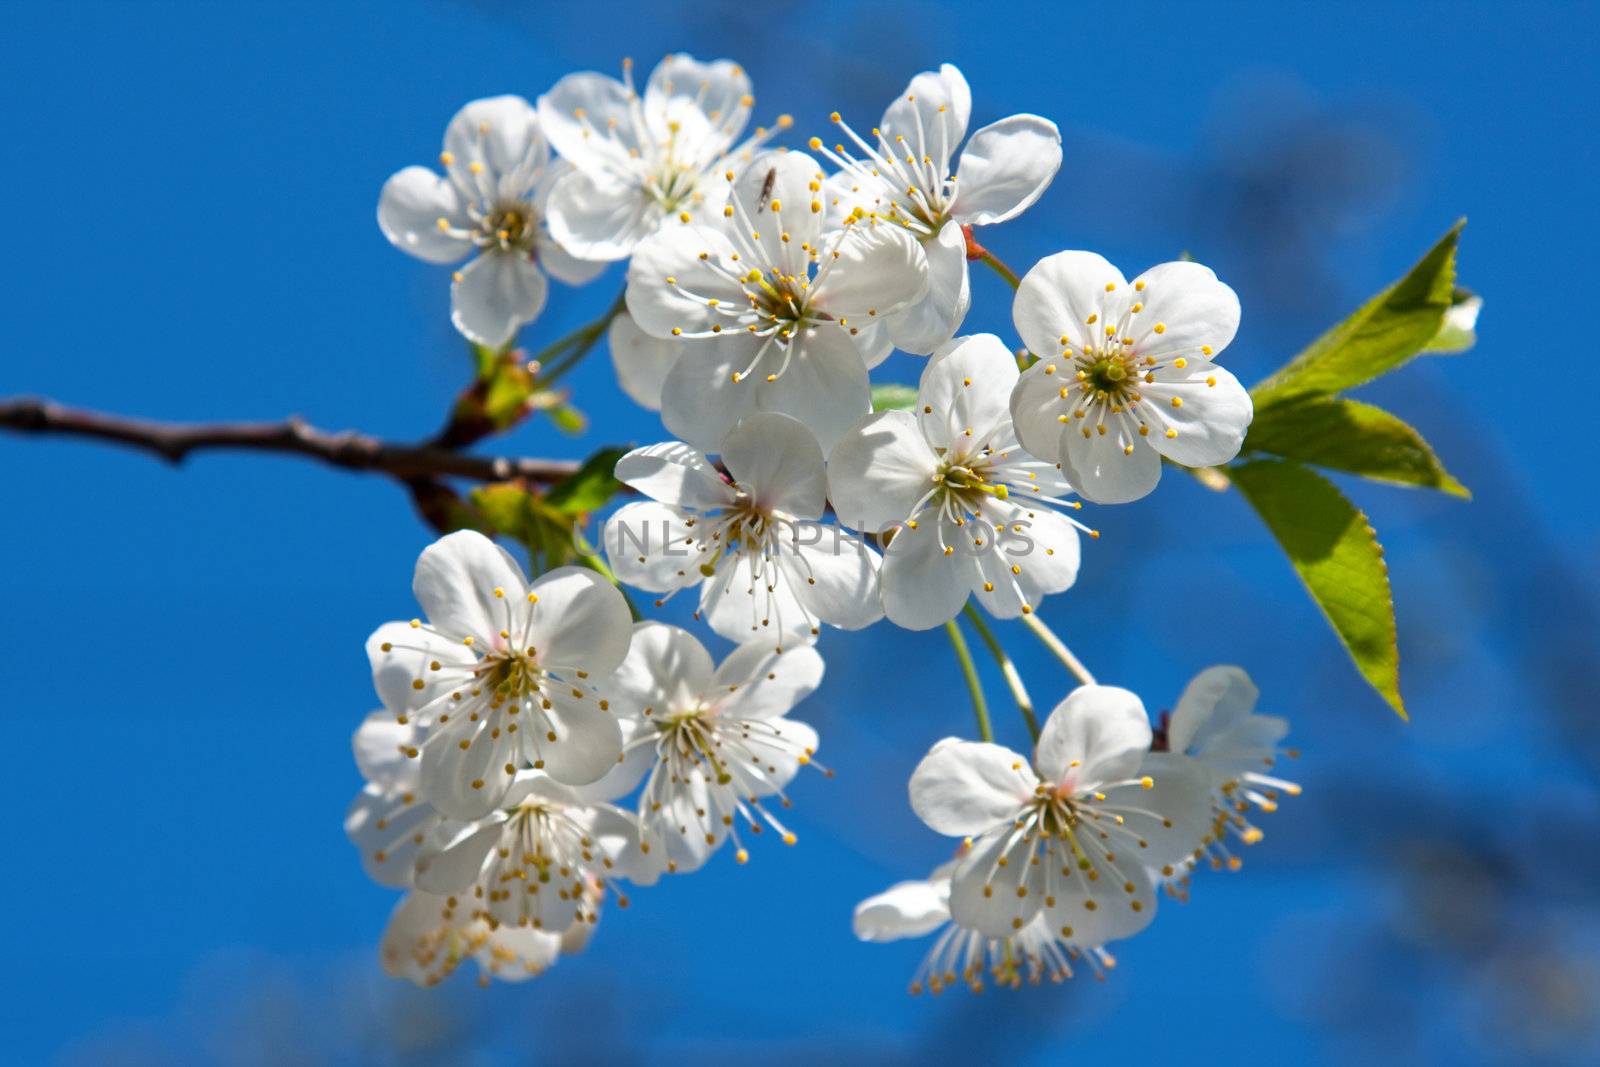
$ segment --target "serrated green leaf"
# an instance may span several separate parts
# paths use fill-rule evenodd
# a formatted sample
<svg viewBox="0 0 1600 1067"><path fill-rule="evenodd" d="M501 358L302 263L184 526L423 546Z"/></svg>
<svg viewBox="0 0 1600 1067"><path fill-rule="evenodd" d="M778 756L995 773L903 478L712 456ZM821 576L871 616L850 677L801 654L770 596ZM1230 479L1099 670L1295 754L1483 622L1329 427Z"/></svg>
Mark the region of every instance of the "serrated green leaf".
<svg viewBox="0 0 1600 1067"><path fill-rule="evenodd" d="M544 496L543 503L549 509L560 514L569 515L591 512L602 508L622 486L614 474L616 463L627 451L619 448L606 448L598 451L585 460L577 471L552 487Z"/></svg>
<svg viewBox="0 0 1600 1067"><path fill-rule="evenodd" d="M917 388L899 383L883 383L872 387L871 391L872 411L877 412L892 410L905 410L914 407L917 397Z"/></svg>
<svg viewBox="0 0 1600 1067"><path fill-rule="evenodd" d="M1308 393L1331 394L1354 387L1395 369L1419 353L1439 334L1445 311L1451 307L1455 290L1455 253L1464 219L1457 223L1404 277L1368 301L1357 312L1324 334L1283 368L1251 390L1257 403L1293 394Z"/></svg>
<svg viewBox="0 0 1600 1067"><path fill-rule="evenodd" d="M1392 595L1382 548L1366 516L1346 499L1332 483L1304 466L1288 461L1254 461L1229 469L1233 482L1260 515L1287 555L1318 607L1323 611L1364 677L1402 718L1408 718L1399 687L1399 658Z"/></svg>
<svg viewBox="0 0 1600 1067"><path fill-rule="evenodd" d="M1257 408L1244 445L1244 451L1266 453L1307 464L1352 473L1373 480L1395 484L1430 488L1468 499L1471 493L1448 472L1421 434L1395 415L1375 406L1346 398L1304 394L1287 397Z"/></svg>

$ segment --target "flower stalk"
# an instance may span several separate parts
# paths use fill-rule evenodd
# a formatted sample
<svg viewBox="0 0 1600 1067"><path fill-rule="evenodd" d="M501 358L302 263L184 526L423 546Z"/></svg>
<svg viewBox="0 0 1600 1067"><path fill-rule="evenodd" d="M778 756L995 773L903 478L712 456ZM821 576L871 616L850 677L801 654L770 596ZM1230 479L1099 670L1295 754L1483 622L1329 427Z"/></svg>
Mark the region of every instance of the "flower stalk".
<svg viewBox="0 0 1600 1067"><path fill-rule="evenodd" d="M1039 639L1068 669L1082 685L1093 685L1097 684L1093 675L1075 655L1034 612L1022 616L1023 622Z"/></svg>
<svg viewBox="0 0 1600 1067"><path fill-rule="evenodd" d="M1031 698L1014 663L980 613L968 602L964 611L996 662L1017 705L1031 739L1037 743L1040 731Z"/></svg>
<svg viewBox="0 0 1600 1067"><path fill-rule="evenodd" d="M952 619L945 623L945 628L956 657L959 663L972 701L978 736L981 741L992 742L993 734L985 697L966 641L956 621Z"/></svg>

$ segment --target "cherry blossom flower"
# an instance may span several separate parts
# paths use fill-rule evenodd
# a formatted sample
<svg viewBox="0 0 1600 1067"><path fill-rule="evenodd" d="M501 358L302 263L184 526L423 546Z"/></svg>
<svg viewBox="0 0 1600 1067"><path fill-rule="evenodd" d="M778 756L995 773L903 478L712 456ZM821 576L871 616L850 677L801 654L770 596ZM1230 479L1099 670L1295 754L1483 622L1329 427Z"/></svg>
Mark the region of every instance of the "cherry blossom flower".
<svg viewBox="0 0 1600 1067"><path fill-rule="evenodd" d="M621 259L664 224L685 225L699 218L716 218L726 201L727 184L720 175L751 158L756 148L792 122L782 115L773 129L757 128L753 137L734 147L748 121L753 103L750 80L741 67L725 59L707 63L679 53L665 57L652 73L641 97L634 88L631 61L624 60L622 81L592 71L569 74L538 100L538 114L544 130L557 151L576 168L556 183L547 206L551 231L562 245L584 259L606 261Z"/></svg>
<svg viewBox="0 0 1600 1067"><path fill-rule="evenodd" d="M1261 840L1264 834L1246 818L1251 806L1268 813L1276 811L1279 795L1299 795L1300 785L1263 772L1272 768L1284 752L1278 746L1290 729L1285 719L1253 713L1260 692L1243 669L1231 666L1213 666L1201 672L1187 685L1167 724L1166 739L1168 749L1191 759L1211 788L1212 824L1206 847L1212 867L1237 870L1243 863L1228 847L1230 837L1250 846Z"/></svg>
<svg viewBox="0 0 1600 1067"><path fill-rule="evenodd" d="M697 638L670 624L637 623L632 646L613 684L616 708L626 717L627 753L613 773L592 788L611 793L627 793L646 778L637 806L641 823L665 845L668 871L695 871L731 836L739 863L749 858L738 829L741 822L755 835L769 825L787 845L796 840L767 806L775 799L784 809L790 805L784 790L801 767L811 763L819 740L812 727L784 716L820 683L825 665L813 646L801 645L776 653L768 641L754 641L739 647L717 667Z"/></svg>
<svg viewBox="0 0 1600 1067"><path fill-rule="evenodd" d="M455 898L471 915L495 926L528 927L556 935L598 920L598 890L616 892L621 907L629 900L612 882L619 877L640 885L654 884L662 870L664 851L632 814L596 798L596 791L564 786L540 771L522 771L494 810L479 819L445 822L432 833L416 857L415 885L428 893Z"/></svg>
<svg viewBox="0 0 1600 1067"><path fill-rule="evenodd" d="M950 162L967 131L972 98L965 78L955 66L946 63L937 71L920 72L886 111L867 141L834 113L833 118L855 148L840 144L828 151L818 137L809 144L841 168L826 184L831 219L881 217L905 227L922 243L930 267L927 297L889 319L887 331L895 346L913 354L929 355L957 332L970 305L966 228L988 225L1012 219L1037 201L1057 173L1062 159L1061 137L1055 123L1031 114L1017 114L977 130L968 141L953 175Z"/></svg>
<svg viewBox="0 0 1600 1067"><path fill-rule="evenodd" d="M826 506L826 473L821 449L806 427L781 414L759 413L743 420L722 440L721 458L731 477L726 480L701 452L676 441L633 450L617 462L616 477L651 499L625 505L607 521L602 538L611 567L623 583L663 594L701 585L699 610L714 631L737 642L759 636L774 648L815 635L823 622L849 630L864 627L882 616L877 594L878 555L860 540L820 521Z"/></svg>
<svg viewBox="0 0 1600 1067"><path fill-rule="evenodd" d="M1079 566L1078 523L1054 509L1079 506L1062 498L1073 490L1056 467L1022 451L1014 435L1008 402L1019 374L1013 357L997 337L981 334L947 343L924 369L914 411L885 411L863 418L835 445L828 462L829 495L842 522L867 532L897 527L884 555L881 583L884 612L897 625L920 630L953 619L971 594L993 615L1008 619L1033 610L1045 595L1071 587Z"/></svg>
<svg viewBox="0 0 1600 1067"><path fill-rule="evenodd" d="M422 793L417 753L424 733L414 722L397 722L395 712L382 708L369 714L352 738L357 766L367 782L346 812L345 831L358 850L367 874L382 885L400 888L410 886L417 849L442 818Z"/></svg>
<svg viewBox="0 0 1600 1067"><path fill-rule="evenodd" d="M532 106L517 96L501 96L469 102L449 123L440 160L444 176L419 165L403 168L387 181L380 196L377 219L384 234L397 248L430 263L449 264L477 254L453 275L452 319L459 333L476 343L497 349L510 341L519 327L537 317L546 302L548 287L545 272L573 286L592 280L604 266L574 258L551 237L546 225L545 206L554 185L570 168L550 161L549 150Z"/></svg>
<svg viewBox="0 0 1600 1067"><path fill-rule="evenodd" d="M420 784L427 799L445 815L473 819L496 807L518 771L530 764L558 780L580 785L605 775L621 751L621 731L597 685L625 658L631 634L631 615L619 591L590 569L560 567L529 583L513 557L479 533L460 530L423 550L412 587L429 620L385 624L369 638L367 648L380 698L389 709L400 709L400 720L427 730L426 741L406 754L420 753Z"/></svg>
<svg viewBox="0 0 1600 1067"><path fill-rule="evenodd" d="M639 328L654 337L683 339L686 347L664 380L661 413L668 430L697 448L713 449L732 425L757 410L784 412L804 422L826 447L871 406L867 368L889 354L888 339L875 323L922 298L927 290L927 260L919 244L904 228L868 218L834 230L824 226L821 173L811 156L791 152L761 154L739 172L726 171L731 196L718 226L698 224L665 228L636 247L628 271L627 306Z"/></svg>
<svg viewBox="0 0 1600 1067"><path fill-rule="evenodd" d="M1146 496L1160 480L1162 456L1192 468L1223 464L1237 455L1253 413L1250 396L1234 376L1212 361L1234 337L1241 317L1238 297L1207 268L1189 261L1160 264L1128 283L1115 267L1094 252L1066 251L1044 258L1024 276L1013 305L1014 324L1026 345L1040 358L1022 376L1010 402L1016 430L1024 449L1060 465L1085 500L1118 504Z"/></svg>
<svg viewBox="0 0 1600 1067"><path fill-rule="evenodd" d="M1087 963L1100 978L1116 961L1102 946L1085 947L1056 933L1041 914L1011 935L994 938L952 922L949 907L951 877L958 859L939 866L926 880L907 880L862 901L854 912L853 926L856 936L863 941L885 942L940 933L918 969L908 990L915 995L927 990L937 995L960 981L979 993L990 980L1003 988L1019 988L1024 981L1037 986L1047 979L1058 983L1074 975L1074 963Z"/></svg>
<svg viewBox="0 0 1600 1067"><path fill-rule="evenodd" d="M380 945L380 962L389 976L403 977L420 986L433 986L451 976L463 961L472 960L478 965L480 984L486 985L493 979L515 982L538 976L555 963L561 954L574 954L585 947L594 925L579 922L560 935L526 927L499 925L474 915L463 899L412 891L402 898L392 914Z"/></svg>
<svg viewBox="0 0 1600 1067"><path fill-rule="evenodd" d="M940 833L973 839L951 874L950 911L958 925L989 937L1010 937L1041 915L1051 931L1076 944L1099 945L1137 933L1152 920L1156 903L1150 869L1175 865L1194 853L1207 831L1210 806L1205 782L1182 757L1147 753L1153 736L1142 704L1133 693L1114 687L1086 684L1058 704L1043 727L1032 762L997 744L947 739L935 745L913 773L909 788L912 807L925 823Z"/></svg>

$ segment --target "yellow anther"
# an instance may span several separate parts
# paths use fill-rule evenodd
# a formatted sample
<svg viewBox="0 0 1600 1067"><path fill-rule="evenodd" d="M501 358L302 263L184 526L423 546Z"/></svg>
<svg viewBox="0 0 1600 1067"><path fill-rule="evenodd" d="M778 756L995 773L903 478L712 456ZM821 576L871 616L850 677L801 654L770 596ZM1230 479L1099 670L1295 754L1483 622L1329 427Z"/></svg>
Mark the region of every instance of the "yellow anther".
<svg viewBox="0 0 1600 1067"><path fill-rule="evenodd" d="M1153 327L1153 332L1157 334L1163 334L1166 330L1165 323L1159 322Z"/></svg>

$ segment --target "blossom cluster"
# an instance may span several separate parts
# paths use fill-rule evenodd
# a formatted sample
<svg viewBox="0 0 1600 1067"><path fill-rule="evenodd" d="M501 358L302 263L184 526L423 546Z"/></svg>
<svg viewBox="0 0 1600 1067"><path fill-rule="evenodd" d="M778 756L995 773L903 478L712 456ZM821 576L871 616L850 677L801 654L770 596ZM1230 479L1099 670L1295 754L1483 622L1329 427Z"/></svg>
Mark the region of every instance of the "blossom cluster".
<svg viewBox="0 0 1600 1067"><path fill-rule="evenodd" d="M413 586L424 617L380 626L367 644L380 704L354 738L365 785L345 821L370 875L407 891L382 942L386 969L431 984L471 957L487 979L532 976L584 944L608 899L626 907L628 888L699 868L728 840L743 863L746 838L766 832L795 843L776 813L800 767L815 762L817 732L788 714L822 682L821 628L859 631L883 619L912 631L952 625L963 612L1024 621L1084 680L1048 717L1029 757L982 739L939 741L911 775L910 804L931 829L963 840L949 864L861 903L854 924L861 939L885 940L943 929L913 989L1065 977L1078 960L1101 972L1112 962L1106 946L1147 926L1163 886L1181 894L1196 864L1235 865L1234 845L1261 837L1247 816L1295 787L1269 775L1287 725L1253 713L1256 691L1241 669L1213 667L1193 681L1159 731L1134 692L1094 683L1036 615L1044 599L1074 585L1082 558L1083 505L1136 501L1155 488L1164 461L1201 468L1233 459L1252 416L1249 393L1215 360L1239 327L1239 299L1212 271L1194 262L1163 263L1129 279L1098 254L1067 250L1044 258L1016 282L1012 316L1021 352L993 334L964 334L971 263L987 257L973 230L1017 218L1041 197L1062 164L1061 134L1046 118L1016 114L968 134L971 90L953 65L916 75L865 136L835 113L836 141L770 147L794 123L786 116L746 137L754 97L741 67L676 55L661 61L640 93L631 75L570 74L536 101L504 96L467 104L447 127L439 172L408 166L384 185L377 217L391 243L431 263L467 262L452 275L452 321L471 342L499 350L545 307L549 277L578 285L626 259L625 304L607 333L620 388L660 416L672 439L628 452L614 473L638 497L607 518L601 536L609 571L562 566L530 580L507 552L477 532L453 532L421 553ZM691 589L699 622L736 645L720 665L687 630L634 618L612 579L665 599ZM895 349L927 359L911 406L874 412L869 373Z"/></svg>

